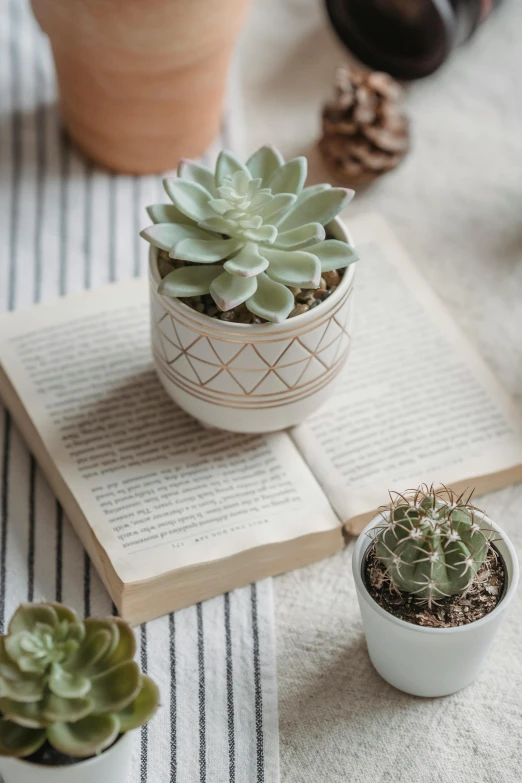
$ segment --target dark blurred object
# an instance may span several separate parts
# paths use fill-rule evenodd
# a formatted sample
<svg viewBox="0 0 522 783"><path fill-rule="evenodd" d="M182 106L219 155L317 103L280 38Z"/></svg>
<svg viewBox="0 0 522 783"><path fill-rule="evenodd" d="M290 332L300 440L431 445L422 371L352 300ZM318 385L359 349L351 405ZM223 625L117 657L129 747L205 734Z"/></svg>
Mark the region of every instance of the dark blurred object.
<svg viewBox="0 0 522 783"><path fill-rule="evenodd" d="M454 47L469 39L479 26L503 0L326 0L326 5L333 27L344 44L361 60L373 68L381 69L400 79L413 79L425 76L436 70L446 59Z"/></svg>
<svg viewBox="0 0 522 783"><path fill-rule="evenodd" d="M323 107L323 136L319 143L320 152L336 180L349 187L357 187L396 167L409 149L409 123L401 108L403 93L401 86L387 73L373 72L351 67L340 67L336 73L334 99Z"/></svg>

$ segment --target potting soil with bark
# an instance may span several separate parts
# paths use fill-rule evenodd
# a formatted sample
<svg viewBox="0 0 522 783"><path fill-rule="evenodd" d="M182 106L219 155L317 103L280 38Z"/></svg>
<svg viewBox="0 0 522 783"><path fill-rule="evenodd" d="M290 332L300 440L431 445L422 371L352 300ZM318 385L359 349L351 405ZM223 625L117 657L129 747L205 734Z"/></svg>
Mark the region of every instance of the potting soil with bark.
<svg viewBox="0 0 522 783"><path fill-rule="evenodd" d="M373 544L368 550L363 569L363 579L370 595L381 607L391 614L407 622L426 627L447 628L465 625L484 617L496 607L503 595L505 580L504 562L493 545L475 580L465 593L439 599L430 606L408 593L397 590L391 583L384 566L376 556Z"/></svg>
<svg viewBox="0 0 522 783"><path fill-rule="evenodd" d="M292 318L316 307L328 298L338 286L344 274L345 268L324 273L321 278L320 285L317 289L288 288L294 295L295 306L288 317ZM210 294L179 299L180 301L199 312L213 318L231 322L251 324L265 323L266 321L251 313L244 304L225 312L218 309ZM192 263L170 258L168 251L158 250L158 271L162 279L172 271Z"/></svg>

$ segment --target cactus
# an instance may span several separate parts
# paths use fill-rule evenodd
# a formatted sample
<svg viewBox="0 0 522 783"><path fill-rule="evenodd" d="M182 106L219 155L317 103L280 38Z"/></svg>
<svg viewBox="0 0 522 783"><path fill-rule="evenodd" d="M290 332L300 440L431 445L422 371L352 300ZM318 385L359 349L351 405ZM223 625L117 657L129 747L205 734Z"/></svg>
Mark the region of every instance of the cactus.
<svg viewBox="0 0 522 783"><path fill-rule="evenodd" d="M477 509L469 503L471 496L464 500L445 487L437 490L424 485L416 490L411 490L403 494L390 493L391 505L381 510L384 522L373 529L376 556L385 567L388 576L395 588L408 593L430 606L439 599L464 592L471 586L488 553L491 539L491 531L481 529Z"/></svg>
<svg viewBox="0 0 522 783"><path fill-rule="evenodd" d="M153 681L142 674L133 659L136 648L134 635L127 623L117 618L79 620L72 610L60 603L22 604L12 617L7 634L0 638L0 755L24 758L36 752L46 741L58 751L74 757L84 758L100 753L114 742L119 735L140 726L151 718L158 706L158 690Z"/></svg>
<svg viewBox="0 0 522 783"><path fill-rule="evenodd" d="M170 252L170 257L190 263L169 273L160 283L159 293L173 297L187 297L210 293L218 308L225 311L244 303L250 312L268 321L279 322L284 321L294 307L294 297L289 287L317 289L323 272L344 268L358 259L355 251L345 242L326 238L325 227L353 197L353 191L324 184L303 188L307 173L307 161L303 156L285 162L280 153L272 147L262 147L244 165L228 151L221 151L214 171L191 161L181 161L177 178L165 178L164 186L173 204L157 204L147 208L154 225L143 230L140 235L157 248Z"/></svg>

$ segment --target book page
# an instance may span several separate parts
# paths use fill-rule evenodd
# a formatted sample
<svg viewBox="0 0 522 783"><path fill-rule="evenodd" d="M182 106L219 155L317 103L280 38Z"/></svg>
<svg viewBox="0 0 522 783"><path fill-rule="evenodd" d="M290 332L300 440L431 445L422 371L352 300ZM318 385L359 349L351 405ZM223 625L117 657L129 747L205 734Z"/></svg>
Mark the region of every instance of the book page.
<svg viewBox="0 0 522 783"><path fill-rule="evenodd" d="M204 428L175 405L160 385L153 368L149 343L147 282L136 279L0 318L0 360L5 373L37 429L39 436L120 578L126 583L151 578L167 571L225 557L250 548L336 528L340 523L287 433L265 436L242 436Z"/></svg>
<svg viewBox="0 0 522 783"><path fill-rule="evenodd" d="M304 424L294 430L292 436L340 517L348 523L348 530L359 530L370 514L387 501L389 489L401 491L424 482L444 483L459 489L468 486L485 491L522 479L522 442L519 412L467 338L460 332L450 315L397 243L385 222L370 216L349 224L362 257L356 271L353 346L333 400Z"/></svg>

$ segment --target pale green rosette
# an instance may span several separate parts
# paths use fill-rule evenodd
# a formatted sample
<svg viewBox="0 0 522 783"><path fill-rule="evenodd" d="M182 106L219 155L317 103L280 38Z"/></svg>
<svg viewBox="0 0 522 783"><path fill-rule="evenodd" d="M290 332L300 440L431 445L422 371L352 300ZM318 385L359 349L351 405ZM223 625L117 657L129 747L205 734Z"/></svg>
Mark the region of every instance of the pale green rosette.
<svg viewBox="0 0 522 783"><path fill-rule="evenodd" d="M353 191L324 184L304 188L307 172L307 160L302 156L286 162L278 151L271 147L262 147L244 164L228 151L222 151L218 157L215 171L191 161L181 161L177 178L164 179L165 189L172 203L149 206L148 214L155 223L140 234L154 246L169 253L172 258L192 263L168 273L160 283L159 293L172 297L188 297L210 293L219 309L225 311L244 303L248 310L261 318L277 323L286 319L294 306L294 298L288 288L314 289L319 287L322 272L346 267L358 259L354 249L344 242L326 238L325 226L346 206L354 195Z"/></svg>
<svg viewBox="0 0 522 783"><path fill-rule="evenodd" d="M127 623L117 618L79 620L72 610L60 603L21 604L10 622L7 634L0 638L0 755L22 757L30 756L47 741L60 752L82 758L98 754L111 745L120 734L140 726L151 718L159 705L158 689L151 679L143 675L133 659L136 650L135 637Z"/></svg>

